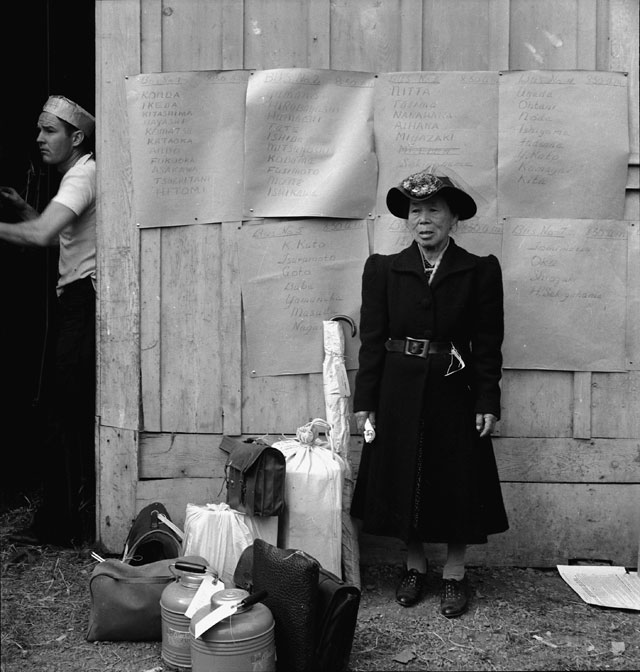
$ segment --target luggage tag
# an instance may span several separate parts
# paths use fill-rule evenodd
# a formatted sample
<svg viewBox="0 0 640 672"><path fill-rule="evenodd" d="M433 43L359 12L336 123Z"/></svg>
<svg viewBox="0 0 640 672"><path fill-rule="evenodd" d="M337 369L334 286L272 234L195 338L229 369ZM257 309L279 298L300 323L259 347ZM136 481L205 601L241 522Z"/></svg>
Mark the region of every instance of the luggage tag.
<svg viewBox="0 0 640 672"><path fill-rule="evenodd" d="M460 354L452 343L451 346L451 359L450 364L446 373L445 372L445 377L446 377L460 371L465 368L466 365L462 358ZM454 356L458 363L458 367L452 370L452 367L454 363Z"/></svg>
<svg viewBox="0 0 640 672"><path fill-rule="evenodd" d="M201 619L194 627L194 634L196 638L200 638L202 634L221 621L237 612L240 607L248 607L266 598L268 594L266 590L262 590L250 595L245 598L237 602L232 602L219 606Z"/></svg>
<svg viewBox="0 0 640 672"><path fill-rule="evenodd" d="M203 579L194 596L185 612L186 618L191 618L201 607L210 605L211 597L213 594L225 589L224 583L215 576L211 574L207 574Z"/></svg>

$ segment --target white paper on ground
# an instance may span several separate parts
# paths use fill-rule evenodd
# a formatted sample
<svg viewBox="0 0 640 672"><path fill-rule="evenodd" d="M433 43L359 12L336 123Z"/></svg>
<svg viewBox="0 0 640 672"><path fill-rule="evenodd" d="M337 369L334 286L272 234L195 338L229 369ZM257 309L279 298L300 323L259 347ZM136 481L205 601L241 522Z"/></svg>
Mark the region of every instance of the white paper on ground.
<svg viewBox="0 0 640 672"><path fill-rule="evenodd" d="M600 606L624 609L640 610L640 579L637 572L629 572L623 567L594 565L590 566L578 565L556 565L561 576L576 593L587 603Z"/></svg>

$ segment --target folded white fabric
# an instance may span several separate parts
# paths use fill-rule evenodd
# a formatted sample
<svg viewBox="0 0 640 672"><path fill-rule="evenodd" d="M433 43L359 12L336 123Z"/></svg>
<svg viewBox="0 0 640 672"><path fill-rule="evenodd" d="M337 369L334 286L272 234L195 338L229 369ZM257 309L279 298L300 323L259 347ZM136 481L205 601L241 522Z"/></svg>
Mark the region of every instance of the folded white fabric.
<svg viewBox="0 0 640 672"><path fill-rule="evenodd" d="M199 555L207 559L210 566L218 572L220 578L226 586L233 586L233 576L242 551L253 542L254 536L245 521L245 515L231 509L227 503L213 504L208 503L204 505L187 504L186 510L183 549L183 555Z"/></svg>

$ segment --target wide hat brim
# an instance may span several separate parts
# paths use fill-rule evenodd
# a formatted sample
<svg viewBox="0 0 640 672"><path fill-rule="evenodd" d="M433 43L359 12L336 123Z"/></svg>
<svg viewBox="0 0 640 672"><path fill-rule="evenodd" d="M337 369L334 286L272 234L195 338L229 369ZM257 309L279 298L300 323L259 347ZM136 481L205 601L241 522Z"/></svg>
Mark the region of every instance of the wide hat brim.
<svg viewBox="0 0 640 672"><path fill-rule="evenodd" d="M447 177L438 177L439 184L433 187L428 193L423 196L409 193L401 184L396 187L391 188L387 194L386 203L390 213L401 219L407 219L410 201L425 201L437 195L446 193L447 198L461 221L472 218L477 213L477 207L473 198L468 194L454 185Z"/></svg>

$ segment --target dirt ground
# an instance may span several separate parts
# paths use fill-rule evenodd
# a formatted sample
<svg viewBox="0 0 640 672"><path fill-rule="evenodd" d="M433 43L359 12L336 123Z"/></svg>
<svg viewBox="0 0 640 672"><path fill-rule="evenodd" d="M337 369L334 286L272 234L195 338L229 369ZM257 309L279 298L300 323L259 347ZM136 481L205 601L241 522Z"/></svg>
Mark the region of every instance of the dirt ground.
<svg viewBox="0 0 640 672"><path fill-rule="evenodd" d="M384 670L640 670L640 613L593 607L583 602L554 570L470 567L468 571L473 594L468 614L450 621L439 614L438 579L441 567L431 568L426 598L414 608L403 608L394 602L395 585L402 569L398 566L371 566L362 568L363 591L349 671ZM49 547L20 547L8 542L8 535L28 522L31 507L27 501L6 507L0 515L0 535L2 570L2 629L1 672L164 672L170 669L161 659L161 643L87 643L85 638L90 605L88 583L95 562L91 557L92 548L64 549Z"/></svg>

